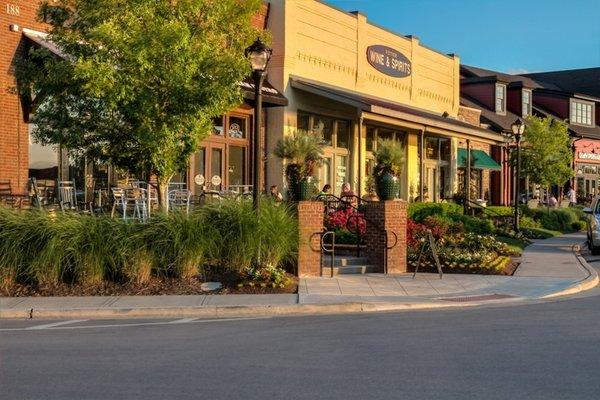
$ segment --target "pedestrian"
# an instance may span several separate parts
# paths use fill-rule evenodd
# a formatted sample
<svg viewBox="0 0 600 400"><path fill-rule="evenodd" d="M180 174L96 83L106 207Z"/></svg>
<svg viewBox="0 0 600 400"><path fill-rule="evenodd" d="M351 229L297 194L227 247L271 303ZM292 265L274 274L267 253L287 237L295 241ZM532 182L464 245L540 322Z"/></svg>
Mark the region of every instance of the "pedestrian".
<svg viewBox="0 0 600 400"><path fill-rule="evenodd" d="M553 193L549 199L549 203L548 204L550 208L555 208L558 204L558 202L555 196L554 197Z"/></svg>
<svg viewBox="0 0 600 400"><path fill-rule="evenodd" d="M573 187L570 187L567 193L567 197L569 201L569 207L574 207L577 203L576 192Z"/></svg>
<svg viewBox="0 0 600 400"><path fill-rule="evenodd" d="M355 206L357 203L357 198L354 192L352 191L350 183L347 182L342 185L340 196L342 202L346 209L349 206Z"/></svg>
<svg viewBox="0 0 600 400"><path fill-rule="evenodd" d="M277 203L279 203L283 201L283 197L279 190L277 185L272 185L270 188L270 193L273 200Z"/></svg>
<svg viewBox="0 0 600 400"><path fill-rule="evenodd" d="M330 194L331 189L331 185L329 184L325 184L322 188L321 192L318 195L319 198L323 200L326 200L327 198L331 193Z"/></svg>

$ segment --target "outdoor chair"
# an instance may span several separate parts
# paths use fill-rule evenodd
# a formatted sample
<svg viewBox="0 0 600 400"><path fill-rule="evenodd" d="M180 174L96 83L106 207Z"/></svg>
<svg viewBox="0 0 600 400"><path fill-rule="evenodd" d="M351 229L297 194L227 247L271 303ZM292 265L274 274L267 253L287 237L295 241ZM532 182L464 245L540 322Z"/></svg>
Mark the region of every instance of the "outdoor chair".
<svg viewBox="0 0 600 400"><path fill-rule="evenodd" d="M191 195L191 191L183 189L185 190L173 190L168 193L169 209L172 210L183 210L189 214Z"/></svg>
<svg viewBox="0 0 600 400"><path fill-rule="evenodd" d="M168 186L168 190L169 192L177 190L185 190L186 184L185 182L169 182Z"/></svg>
<svg viewBox="0 0 600 400"><path fill-rule="evenodd" d="M129 204L133 209L133 219L136 219L142 222L147 222L148 218L147 191L146 189L142 188L128 188L124 189L125 197L125 210Z"/></svg>
<svg viewBox="0 0 600 400"><path fill-rule="evenodd" d="M58 192L59 204L62 211L68 210L73 211L77 211L77 206L78 204L76 196L76 190L74 181L58 181Z"/></svg>
<svg viewBox="0 0 600 400"><path fill-rule="evenodd" d="M127 208L125 194L125 190L122 188L112 188L113 199L113 203L111 213L111 218L113 218L118 207L122 213L122 217L125 221L127 216L126 214Z"/></svg>
<svg viewBox="0 0 600 400"><path fill-rule="evenodd" d="M10 180L0 180L0 204L11 205L9 206L17 207L19 202L17 196L14 196L12 191L11 182Z"/></svg>

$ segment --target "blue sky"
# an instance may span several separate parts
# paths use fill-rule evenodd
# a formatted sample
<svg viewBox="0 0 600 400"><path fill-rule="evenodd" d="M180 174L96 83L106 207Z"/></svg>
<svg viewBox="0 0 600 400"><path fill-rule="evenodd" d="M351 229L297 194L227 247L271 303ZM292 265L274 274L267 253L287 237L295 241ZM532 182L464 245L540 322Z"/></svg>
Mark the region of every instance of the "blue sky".
<svg viewBox="0 0 600 400"><path fill-rule="evenodd" d="M462 63L510 73L519 73L592 67L600 67L600 0L326 0L330 4L347 11L358 10L366 14L369 21L404 35L412 34L420 38L422 43L441 52L459 54Z"/></svg>

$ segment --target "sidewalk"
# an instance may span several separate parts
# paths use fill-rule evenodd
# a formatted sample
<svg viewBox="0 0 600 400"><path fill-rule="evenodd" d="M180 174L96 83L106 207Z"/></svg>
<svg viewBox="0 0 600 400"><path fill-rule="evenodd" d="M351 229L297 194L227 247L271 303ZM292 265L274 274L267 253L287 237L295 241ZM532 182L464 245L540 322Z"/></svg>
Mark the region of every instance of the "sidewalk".
<svg viewBox="0 0 600 400"><path fill-rule="evenodd" d="M472 306L492 303L534 300L576 293L594 287L598 282L597 272L573 251L573 246L584 243L585 234L572 234L536 242L527 248L523 254L521 264L514 276L495 276L452 274L445 274L441 280L437 274L418 274L414 280L411 274L384 275L378 274L338 276L334 278L306 278L300 280L299 294L255 295L134 296L104 297L60 297L0 298L0 318L64 318L80 317L95 318L134 317L220 317L330 313L457 307Z"/></svg>

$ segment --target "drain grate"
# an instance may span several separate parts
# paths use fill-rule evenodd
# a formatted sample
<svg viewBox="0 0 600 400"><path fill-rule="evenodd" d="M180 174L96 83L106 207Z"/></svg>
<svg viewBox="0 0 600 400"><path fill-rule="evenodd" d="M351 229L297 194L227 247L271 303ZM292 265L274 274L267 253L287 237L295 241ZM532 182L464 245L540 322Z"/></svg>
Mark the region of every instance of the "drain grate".
<svg viewBox="0 0 600 400"><path fill-rule="evenodd" d="M455 302L468 302L483 301L496 300L516 297L517 296L502 294L493 294L489 295L467 296L461 297L441 298L440 300Z"/></svg>

